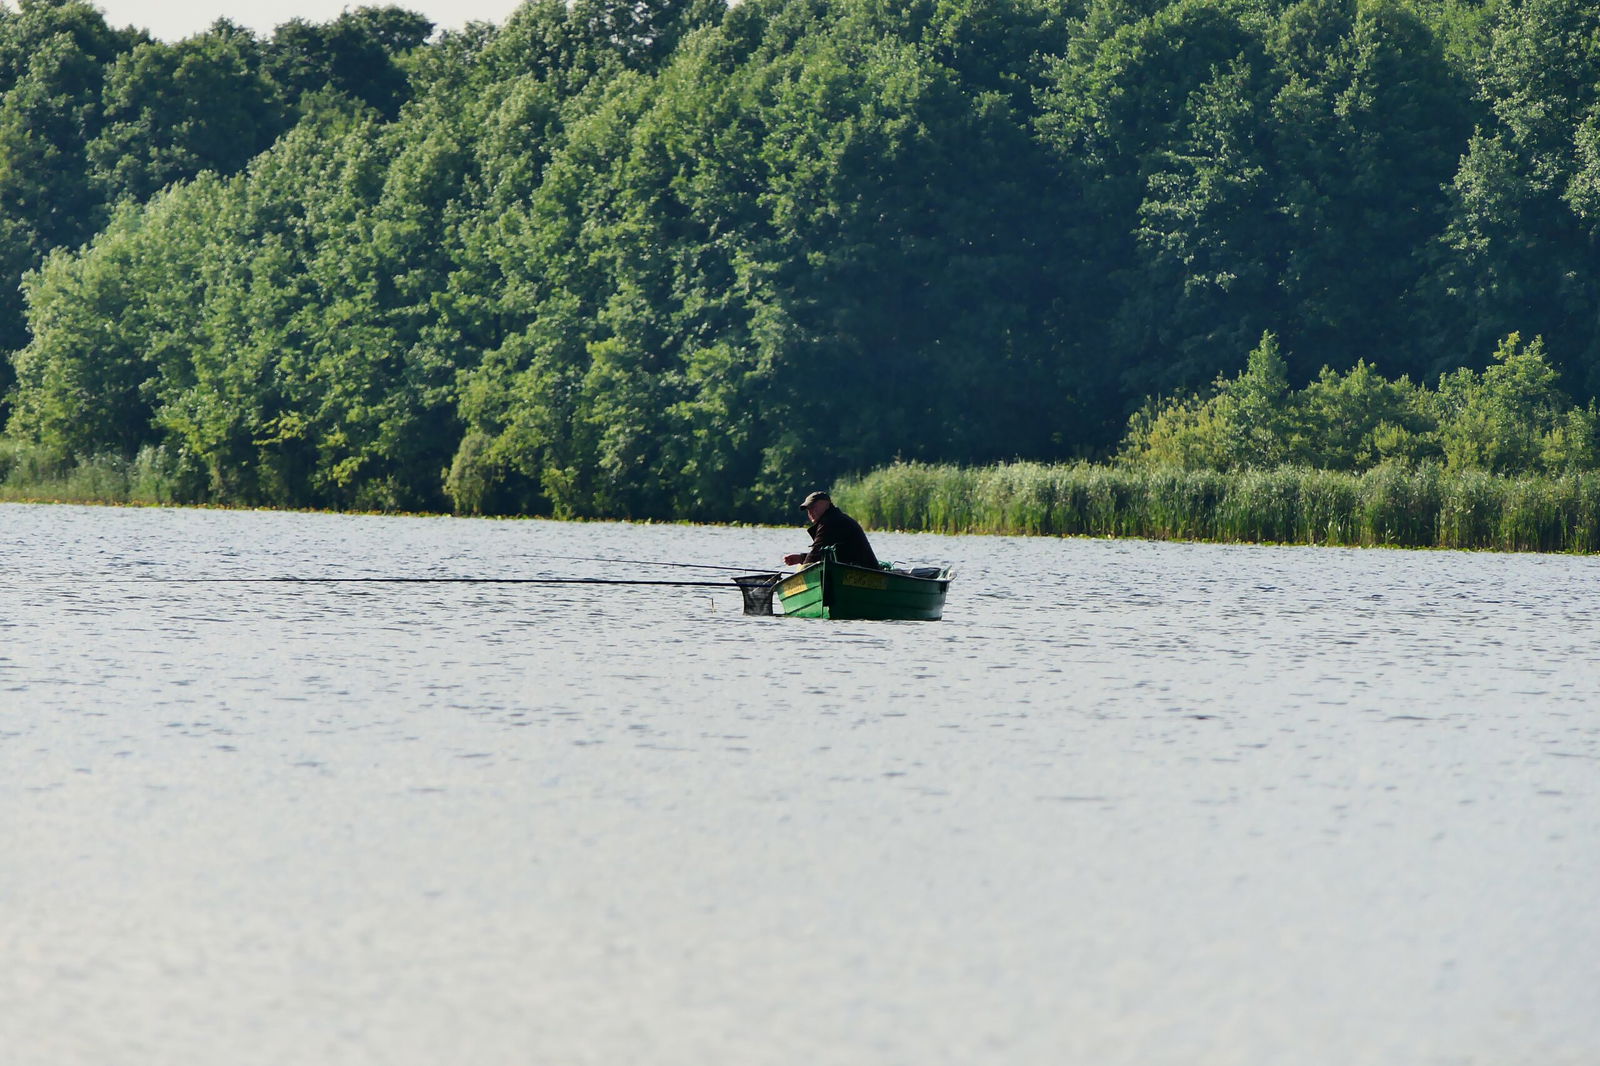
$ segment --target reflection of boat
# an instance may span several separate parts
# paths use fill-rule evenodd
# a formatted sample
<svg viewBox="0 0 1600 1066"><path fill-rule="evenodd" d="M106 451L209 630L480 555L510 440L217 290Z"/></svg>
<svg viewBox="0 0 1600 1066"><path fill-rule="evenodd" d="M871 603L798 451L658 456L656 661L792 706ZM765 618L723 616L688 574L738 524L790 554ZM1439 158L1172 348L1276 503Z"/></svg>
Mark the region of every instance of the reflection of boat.
<svg viewBox="0 0 1600 1066"><path fill-rule="evenodd" d="M787 576L758 575L734 579L745 593L745 613L772 613L771 600L774 592L786 617L879 620L940 620L951 575L947 568L876 569L844 564L826 558Z"/></svg>

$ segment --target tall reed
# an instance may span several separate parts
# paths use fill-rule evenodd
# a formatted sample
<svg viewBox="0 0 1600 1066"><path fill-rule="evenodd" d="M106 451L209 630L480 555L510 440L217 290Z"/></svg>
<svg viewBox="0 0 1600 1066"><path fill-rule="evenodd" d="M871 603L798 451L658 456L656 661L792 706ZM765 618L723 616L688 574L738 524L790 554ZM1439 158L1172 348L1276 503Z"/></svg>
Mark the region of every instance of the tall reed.
<svg viewBox="0 0 1600 1066"><path fill-rule="evenodd" d="M111 453L72 459L37 445L0 438L0 500L90 503L122 503L161 504L174 502L174 460L165 447L145 446L131 460Z"/></svg>
<svg viewBox="0 0 1600 1066"><path fill-rule="evenodd" d="M1600 551L1600 473L1539 477L1504 477L1477 471L1448 471L1435 464L1384 464L1360 474L1295 467L1221 472L1172 468L1017 462L981 468L899 463L841 483L835 489L842 506L871 527L958 533L1130 536L1158 539L1581 552Z"/></svg>

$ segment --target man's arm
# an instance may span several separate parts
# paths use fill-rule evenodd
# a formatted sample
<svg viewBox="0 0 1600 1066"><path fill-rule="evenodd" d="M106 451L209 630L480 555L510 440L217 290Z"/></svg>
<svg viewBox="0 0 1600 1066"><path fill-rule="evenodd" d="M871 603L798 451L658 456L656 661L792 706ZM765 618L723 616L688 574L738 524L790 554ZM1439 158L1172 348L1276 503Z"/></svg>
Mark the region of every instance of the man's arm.
<svg viewBox="0 0 1600 1066"><path fill-rule="evenodd" d="M831 512L819 519L815 525L812 543L808 552L804 557L804 563L808 564L820 561L823 557L824 548L833 547L837 544L837 530L832 523L828 521Z"/></svg>
<svg viewBox="0 0 1600 1066"><path fill-rule="evenodd" d="M833 545L835 541L829 530L825 520L819 520L811 529L813 540L809 551L805 553L796 553L783 556L785 565L808 565L821 559L823 549Z"/></svg>

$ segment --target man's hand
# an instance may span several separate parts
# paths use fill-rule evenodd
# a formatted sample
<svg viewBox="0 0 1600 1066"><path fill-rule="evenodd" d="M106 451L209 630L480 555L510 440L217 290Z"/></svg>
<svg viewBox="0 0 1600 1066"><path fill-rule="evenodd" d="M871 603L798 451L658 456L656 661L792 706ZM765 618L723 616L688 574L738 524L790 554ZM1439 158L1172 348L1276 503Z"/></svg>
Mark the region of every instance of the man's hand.
<svg viewBox="0 0 1600 1066"><path fill-rule="evenodd" d="M797 565L803 562L806 557L805 553L797 553L795 554L789 554L784 556L783 561L785 565Z"/></svg>

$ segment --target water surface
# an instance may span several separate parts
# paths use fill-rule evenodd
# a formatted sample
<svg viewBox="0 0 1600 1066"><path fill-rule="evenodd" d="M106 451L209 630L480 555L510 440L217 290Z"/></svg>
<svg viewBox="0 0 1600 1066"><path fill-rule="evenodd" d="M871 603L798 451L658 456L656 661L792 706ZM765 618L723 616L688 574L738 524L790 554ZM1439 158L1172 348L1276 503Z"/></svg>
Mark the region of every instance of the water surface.
<svg viewBox="0 0 1600 1066"><path fill-rule="evenodd" d="M804 542L799 531L0 505L0 1043L8 1063L761 1064L1515 1065L1588 1066L1600 1061L1600 789L1595 559L877 534L880 557L960 567L942 623L869 623L744 618L730 588L184 583L173 577L378 575L715 577L557 558L562 555L766 565Z"/></svg>

